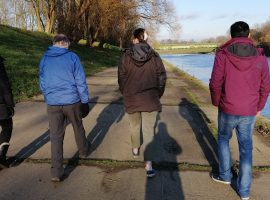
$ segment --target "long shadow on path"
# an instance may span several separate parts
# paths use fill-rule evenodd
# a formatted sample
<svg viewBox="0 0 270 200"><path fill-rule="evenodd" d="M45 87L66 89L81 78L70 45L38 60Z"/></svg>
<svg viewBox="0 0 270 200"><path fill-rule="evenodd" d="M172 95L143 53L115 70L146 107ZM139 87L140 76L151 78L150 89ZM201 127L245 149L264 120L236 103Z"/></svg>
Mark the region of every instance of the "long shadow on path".
<svg viewBox="0 0 270 200"><path fill-rule="evenodd" d="M40 136L34 140L29 144L21 149L15 156L9 158L8 161L10 164L11 162L11 166L17 166L23 162L23 161L31 156L39 149L50 141L50 136L49 138L50 130L48 130ZM90 112L96 104L97 103L91 103L93 104L89 104ZM98 99L98 97L94 97L94 98L90 100L96 102ZM68 119L66 122L66 126L69 124Z"/></svg>
<svg viewBox="0 0 270 200"><path fill-rule="evenodd" d="M196 104L192 103L185 98L182 98L182 100L179 105L179 112L182 117L187 121L192 129L195 136L203 152L205 157L212 168L213 172L218 170L218 164L217 143L212 133L207 124L212 122L210 120L206 115Z"/></svg>
<svg viewBox="0 0 270 200"><path fill-rule="evenodd" d="M23 162L24 160L28 158L32 155L39 149L43 146L48 142L50 141L49 132L49 130L47 130L47 131L33 141L29 144L21 149L14 157L10 157L8 160L9 163L11 163L11 166L17 166Z"/></svg>
<svg viewBox="0 0 270 200"><path fill-rule="evenodd" d="M123 106L117 106L121 100L121 98L119 99L114 101L109 104L102 110L97 119L96 125L94 127L89 134L88 133L87 139L91 144L91 146L92 152L97 149L102 142L104 138L108 132L111 126L115 123L117 123L121 121L124 115L124 111L122 107ZM67 178L78 165L79 163L79 156L78 151L68 162L65 168L64 173L64 178Z"/></svg>
<svg viewBox="0 0 270 200"><path fill-rule="evenodd" d="M149 154L149 151L154 151L154 155L157 159L154 163L154 167L157 171L156 176L152 178L147 178L146 187L145 200L165 200L163 199L170 200L183 200L185 199L181 181L179 173L180 173L177 161L177 155L181 154L182 150L178 143L172 138L168 132L167 125L161 121L158 125L158 130L154 137L153 141L148 145L145 150L145 154Z"/></svg>

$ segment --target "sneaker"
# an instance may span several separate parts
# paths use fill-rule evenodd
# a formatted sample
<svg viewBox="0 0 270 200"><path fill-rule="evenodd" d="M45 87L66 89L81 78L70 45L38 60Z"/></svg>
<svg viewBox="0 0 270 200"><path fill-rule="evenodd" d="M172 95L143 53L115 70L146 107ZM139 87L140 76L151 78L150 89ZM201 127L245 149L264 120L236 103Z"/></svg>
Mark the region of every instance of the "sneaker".
<svg viewBox="0 0 270 200"><path fill-rule="evenodd" d="M249 200L249 197L241 197L241 200Z"/></svg>
<svg viewBox="0 0 270 200"><path fill-rule="evenodd" d="M153 169L151 170L147 170L146 173L147 177L149 177L150 178L155 176L155 170Z"/></svg>
<svg viewBox="0 0 270 200"><path fill-rule="evenodd" d="M217 182L229 185L230 184L232 183L229 181L224 180L217 175L212 174L211 177L215 182Z"/></svg>
<svg viewBox="0 0 270 200"><path fill-rule="evenodd" d="M61 179L58 177L52 177L51 180L53 182L61 182Z"/></svg>
<svg viewBox="0 0 270 200"><path fill-rule="evenodd" d="M132 154L134 158L138 158L140 154L140 150L139 147L137 153L134 152L134 150L136 148L132 148Z"/></svg>

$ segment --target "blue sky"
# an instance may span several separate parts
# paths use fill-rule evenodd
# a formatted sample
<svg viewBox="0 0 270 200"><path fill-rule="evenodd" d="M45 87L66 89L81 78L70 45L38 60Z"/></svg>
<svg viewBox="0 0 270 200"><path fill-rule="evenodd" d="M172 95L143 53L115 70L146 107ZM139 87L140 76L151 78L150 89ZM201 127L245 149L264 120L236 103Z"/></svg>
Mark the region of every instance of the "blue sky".
<svg viewBox="0 0 270 200"><path fill-rule="evenodd" d="M224 35L228 32L230 25L236 21L244 21L248 23L251 28L256 24L261 24L265 22L270 19L270 0L171 0L174 5L180 23L182 28L181 32L175 38L183 40L192 40L190 39L199 40L211 37L215 37L220 35ZM162 27L158 34L158 39L163 39L170 38L170 32L167 31L167 28Z"/></svg>

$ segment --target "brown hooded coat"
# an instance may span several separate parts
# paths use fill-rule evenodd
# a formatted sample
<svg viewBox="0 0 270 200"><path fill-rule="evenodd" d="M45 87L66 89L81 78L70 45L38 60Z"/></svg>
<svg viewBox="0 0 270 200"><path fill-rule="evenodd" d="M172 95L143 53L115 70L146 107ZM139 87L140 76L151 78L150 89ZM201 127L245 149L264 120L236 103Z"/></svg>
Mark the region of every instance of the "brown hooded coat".
<svg viewBox="0 0 270 200"><path fill-rule="evenodd" d="M160 98L164 92L166 80L166 71L159 55L146 43L139 43L134 45L129 49L125 50L118 67L118 80L119 88L123 96L124 102L124 106L127 113L144 112L161 111L161 107Z"/></svg>

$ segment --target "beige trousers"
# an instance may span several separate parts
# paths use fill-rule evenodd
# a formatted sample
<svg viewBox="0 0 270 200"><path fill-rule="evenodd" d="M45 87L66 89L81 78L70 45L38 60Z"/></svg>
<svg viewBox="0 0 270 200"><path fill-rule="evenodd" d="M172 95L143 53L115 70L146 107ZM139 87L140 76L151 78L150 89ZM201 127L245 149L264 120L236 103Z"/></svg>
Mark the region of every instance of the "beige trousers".
<svg viewBox="0 0 270 200"><path fill-rule="evenodd" d="M147 147L152 141L153 143L154 134L154 130L158 111L153 111L155 112L138 112L130 114L128 114L129 118L130 125L131 131L131 138L132 148L138 148L143 144L144 147ZM145 160L152 160L151 156L147 156L145 153ZM149 155L152 154L151 152Z"/></svg>

